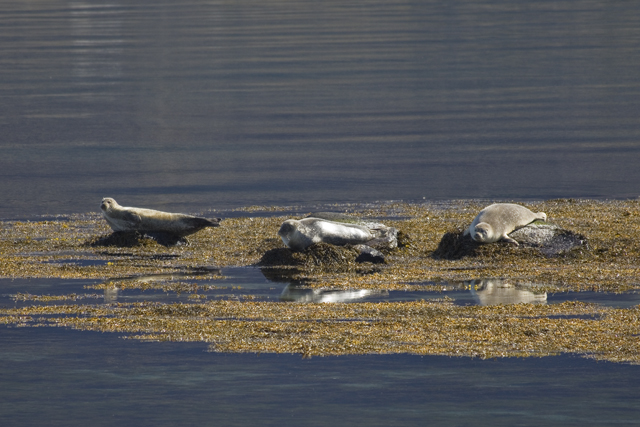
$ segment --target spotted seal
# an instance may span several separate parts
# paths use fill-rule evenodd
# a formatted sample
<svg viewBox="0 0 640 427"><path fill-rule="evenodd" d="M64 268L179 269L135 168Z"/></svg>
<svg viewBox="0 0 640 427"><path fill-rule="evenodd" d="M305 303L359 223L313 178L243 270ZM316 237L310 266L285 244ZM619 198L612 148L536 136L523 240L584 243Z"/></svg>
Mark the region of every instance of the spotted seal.
<svg viewBox="0 0 640 427"><path fill-rule="evenodd" d="M380 225L374 228L370 228L362 225L336 222L319 218L310 217L299 220L290 219L283 222L277 234L280 236L285 245L295 251L302 251L312 244L322 242L340 246L351 244L355 245L360 244L374 244L378 241L395 241L395 239L390 239L389 235L398 232L394 229Z"/></svg>
<svg viewBox="0 0 640 427"><path fill-rule="evenodd" d="M209 219L177 213L171 213L148 209L121 206L112 198L103 198L101 205L102 215L114 232L128 232L132 231L145 232L156 232L167 233L175 236L182 237L192 234L207 227L215 227L219 226L220 218Z"/></svg>
<svg viewBox="0 0 640 427"><path fill-rule="evenodd" d="M525 207L520 205L508 203L497 203L484 208L475 218L464 234L470 234L473 240L482 243L490 243L502 240L513 244L518 245L517 241L507 235L508 234L531 223L536 220L546 220L547 216L542 212L534 213Z"/></svg>

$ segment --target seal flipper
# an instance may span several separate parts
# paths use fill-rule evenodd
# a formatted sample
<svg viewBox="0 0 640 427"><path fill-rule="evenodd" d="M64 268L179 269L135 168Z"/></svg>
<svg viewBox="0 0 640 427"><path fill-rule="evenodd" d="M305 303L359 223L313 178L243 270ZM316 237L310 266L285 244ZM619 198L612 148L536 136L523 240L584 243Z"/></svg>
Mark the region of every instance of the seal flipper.
<svg viewBox="0 0 640 427"><path fill-rule="evenodd" d="M197 217L189 217L182 219L188 226L199 230L208 227L218 227L221 220L222 219L218 218L211 220L205 218Z"/></svg>
<svg viewBox="0 0 640 427"><path fill-rule="evenodd" d="M501 237L501 240L514 245L519 246L519 243L514 239L505 234Z"/></svg>
<svg viewBox="0 0 640 427"><path fill-rule="evenodd" d="M140 226L142 222L142 218L136 213L129 211L123 211L121 215L121 219L126 222L131 226L135 228L136 227Z"/></svg>

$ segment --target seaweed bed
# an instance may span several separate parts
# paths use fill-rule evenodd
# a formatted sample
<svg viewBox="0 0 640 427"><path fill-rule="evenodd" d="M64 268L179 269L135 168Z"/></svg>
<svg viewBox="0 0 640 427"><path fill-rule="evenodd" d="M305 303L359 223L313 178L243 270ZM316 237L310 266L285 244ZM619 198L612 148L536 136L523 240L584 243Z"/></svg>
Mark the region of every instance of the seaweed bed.
<svg viewBox="0 0 640 427"><path fill-rule="evenodd" d="M573 243L553 251L533 245L516 246L502 243L481 245L465 240L461 232L487 202L471 201L415 204L385 203L374 208L342 205L334 209L355 217L374 219L401 230L402 245L385 253L386 264L356 263L357 251L351 248L318 247L311 257L290 252L275 235L285 216L278 214L278 208L246 208L244 214L262 211L270 214L224 219L219 228L204 230L173 246L164 246L151 236L114 236L98 214L86 214L45 221L3 221L0 233L0 278L89 278L109 282L133 277L212 272L222 267L270 265L274 274L283 275L317 289L414 290L427 281L443 284L481 278L499 278L542 284L552 291L594 291L623 292L640 288L640 201L562 200L526 203L531 209L548 213L548 221L563 230L560 237ZM0 310L0 323L23 326L59 325L83 329L120 332L127 337L147 340L200 341L210 342L212 351L243 352L293 352L310 356L359 353L387 353L400 352L484 357L537 356L567 352L614 361L640 363L639 308L615 309L580 303L548 305L519 304L510 306L458 307L445 299L438 301L336 304L217 301L194 301L187 304L164 304L154 303L47 305L36 296L27 307ZM198 286L179 281L173 284L158 280L158 286L167 291L197 293ZM131 282L128 286L152 286L147 282Z"/></svg>

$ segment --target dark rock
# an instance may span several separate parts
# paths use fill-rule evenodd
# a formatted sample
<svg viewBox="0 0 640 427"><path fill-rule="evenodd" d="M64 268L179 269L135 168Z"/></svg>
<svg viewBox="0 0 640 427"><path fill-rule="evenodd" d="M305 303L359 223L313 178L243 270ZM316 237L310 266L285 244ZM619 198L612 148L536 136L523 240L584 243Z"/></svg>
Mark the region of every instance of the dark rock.
<svg viewBox="0 0 640 427"><path fill-rule="evenodd" d="M538 248L542 254L548 257L553 257L567 254L572 251L587 248L587 239L583 236L568 230L563 229L553 224L536 222L511 233L510 237L514 238L521 246Z"/></svg>
<svg viewBox="0 0 640 427"><path fill-rule="evenodd" d="M353 247L361 253L356 257L355 261L359 263L370 262L376 264L385 263L385 257L383 253L369 246L360 244Z"/></svg>
<svg viewBox="0 0 640 427"><path fill-rule="evenodd" d="M437 248L433 253L432 256L437 259L442 259L453 260L460 259L466 256L477 256L477 248L481 245L471 239L470 235L464 235L464 230L457 230L446 232L441 239Z"/></svg>
<svg viewBox="0 0 640 427"><path fill-rule="evenodd" d="M534 247L536 253L546 257L566 256L581 250L588 248L587 240L584 236L548 223L533 223L508 234L520 244L517 246L504 242L486 244L475 242L470 235L464 235L464 230L451 231L444 234L437 249L433 252L432 256L437 259L445 259L454 260L469 256L474 257L484 255L488 256L494 254L496 246L500 248L509 247L508 251L516 251Z"/></svg>
<svg viewBox="0 0 640 427"><path fill-rule="evenodd" d="M352 268L355 264L355 260L359 253L354 247L338 246L325 243L318 243L307 247L304 251L300 252L293 251L288 248L279 248L268 250L262 257L257 265L262 267L279 266L288 266L308 268L343 269L347 269Z"/></svg>

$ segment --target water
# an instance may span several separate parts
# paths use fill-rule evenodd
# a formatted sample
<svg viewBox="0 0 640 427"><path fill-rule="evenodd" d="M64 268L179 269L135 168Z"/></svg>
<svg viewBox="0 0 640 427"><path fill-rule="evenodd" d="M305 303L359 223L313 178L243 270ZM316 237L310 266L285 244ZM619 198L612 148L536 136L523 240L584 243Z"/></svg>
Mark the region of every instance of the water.
<svg viewBox="0 0 640 427"><path fill-rule="evenodd" d="M9 375L3 375L3 386L0 392L0 418L4 425L133 426L210 425L323 426L333 424L360 426L417 425L546 425L637 425L637 367L592 362L566 356L540 359L483 361L442 357L422 357L402 355L360 356L302 359L291 355L231 355L206 353L205 345L125 342L112 335L34 328L0 330L3 342L21 350L0 349L0 358Z"/></svg>
<svg viewBox="0 0 640 427"><path fill-rule="evenodd" d="M119 334L72 331L59 328L0 328L3 388L0 392L0 420L3 425L25 426L46 422L50 425L108 425L139 426L190 425L268 425L315 426L335 424L359 426L420 425L427 419L430 425L606 425L637 425L640 371L634 366L599 362L568 356L520 359L483 360L434 356L390 355L346 356L303 359L298 355L221 354L208 352L208 343L149 343L120 339ZM214 283L219 288L201 293L211 298L230 298L251 295L272 301L291 300L290 283L268 281L257 268L222 268L223 280L197 279L198 284ZM31 305L35 302L14 301L9 295L19 292L47 295L94 292L83 287L100 282L89 280L37 279L4 280L0 280L0 307ZM427 283L422 290L354 296L341 301L405 301L410 299L452 297L458 305L478 303L475 292L459 286L444 292L429 291ZM135 301L186 302L186 296L154 290L129 289L116 294L105 292L104 297L65 303L88 304ZM639 294L600 295L596 301L615 307L639 302ZM568 299L591 300L592 293L550 294L546 303L557 303ZM326 292L334 297L349 293ZM155 277L140 277L147 282Z"/></svg>
<svg viewBox="0 0 640 427"><path fill-rule="evenodd" d="M561 197L638 198L640 147L640 4L632 2L520 1L358 1L111 1L7 0L0 7L0 219L97 211L101 197L111 196L123 204L190 213L255 205L290 205L457 198L542 199ZM1 425L247 425L416 425L428 420L433 425L573 425L638 424L638 367L567 357L485 361L431 357L370 355L301 360L297 355L234 355L206 353L206 345L123 341L115 335L46 328L0 328ZM61 293L82 287L75 283L18 281L2 284L2 295L12 292ZM547 294L547 302L591 298L622 307L637 302L637 294L599 295ZM277 301L288 285L245 281L246 292ZM124 300L176 298L157 292L124 292L115 296ZM459 304L478 304L481 296L464 290L450 292ZM364 298L399 300L437 295L392 293Z"/></svg>
<svg viewBox="0 0 640 427"><path fill-rule="evenodd" d="M188 303L195 290L186 288L181 292L176 292L181 288L169 286L166 291L160 285L165 284L172 285L186 280L190 284L198 284L197 294L209 300L250 298L260 301L303 303L318 303L397 302L449 298L457 305L488 305L528 303L537 304L555 304L567 301L580 301L618 308L629 308L640 304L640 293L636 291L618 293L596 292L560 292L546 291L539 289L545 284L526 284L498 279L478 279L457 283L434 283L430 282L414 284L414 289L409 291L397 291L362 289L337 290L333 289L312 289L296 280L275 280L268 274L264 274L260 269L251 267L230 267L203 273L179 273L113 278L114 286L105 290L91 287L100 284L101 280L57 279L0 279L0 308L32 306L35 301L15 298L20 294L55 296L78 295L79 300L60 299L56 303L69 304L127 303L151 301L169 304L180 302ZM159 284L145 289L143 285Z"/></svg>
<svg viewBox="0 0 640 427"><path fill-rule="evenodd" d="M2 129L0 168L0 218L23 218L33 215L96 211L102 196L112 196L123 204L193 212L251 205L278 205L395 200L477 198L638 197L640 149L640 76L640 6L633 3L468 1L325 2L278 1L191 2L5 1L0 11L0 125Z"/></svg>

